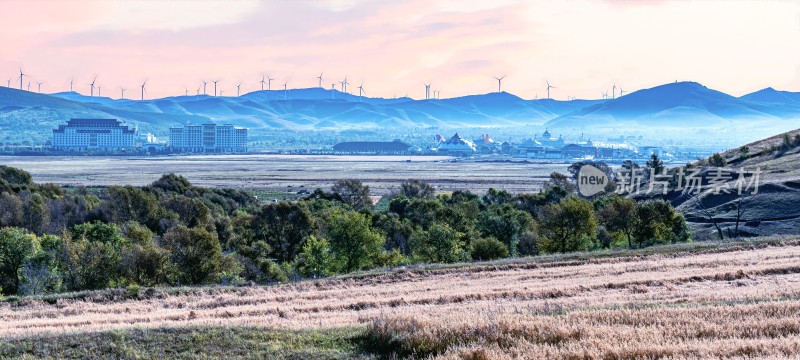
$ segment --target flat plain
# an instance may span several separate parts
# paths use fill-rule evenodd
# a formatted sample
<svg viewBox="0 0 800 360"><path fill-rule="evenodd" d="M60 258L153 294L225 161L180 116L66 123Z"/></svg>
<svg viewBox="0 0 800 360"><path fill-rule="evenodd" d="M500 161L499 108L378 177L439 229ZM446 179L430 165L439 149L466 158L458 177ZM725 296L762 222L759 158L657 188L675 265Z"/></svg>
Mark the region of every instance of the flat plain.
<svg viewBox="0 0 800 360"><path fill-rule="evenodd" d="M233 338L242 328L257 334L279 331L325 334L343 331L372 344L367 350L352 345L342 358L357 356L433 356L439 358L514 358L627 359L650 358L737 358L750 357L795 358L800 355L800 240L779 239L770 241L714 245L696 243L653 248L640 251L547 256L488 263L408 268L273 286L142 289L132 296L123 289L55 298L23 298L0 304L0 338L8 344L0 347L0 355L40 354L53 343L74 341L81 348L80 337L106 335L119 346L136 339L220 331ZM340 332L336 339L348 338Z"/></svg>
<svg viewBox="0 0 800 360"><path fill-rule="evenodd" d="M327 190L338 179L352 178L361 180L371 187L373 194L385 195L408 179L426 180L439 191L469 190L481 193L492 187L516 193L537 191L552 171L566 172L568 164L533 163L525 161L460 160L438 156L337 156L315 155L219 155L215 156L112 157L70 157L0 156L0 163L28 171L36 182L74 186L147 185L166 173L180 174L197 186L210 187L225 187L282 192L312 191L319 187Z"/></svg>

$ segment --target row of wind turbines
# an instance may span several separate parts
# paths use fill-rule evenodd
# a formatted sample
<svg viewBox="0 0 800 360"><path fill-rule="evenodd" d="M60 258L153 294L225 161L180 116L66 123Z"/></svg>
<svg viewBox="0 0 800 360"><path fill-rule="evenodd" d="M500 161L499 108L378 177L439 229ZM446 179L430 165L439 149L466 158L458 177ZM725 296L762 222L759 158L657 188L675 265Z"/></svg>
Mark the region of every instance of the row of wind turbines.
<svg viewBox="0 0 800 360"><path fill-rule="evenodd" d="M223 96L224 90L220 89L218 94L218 84L221 80L200 80L200 84L196 90L196 96L199 96L202 87L202 95L208 95L207 86L213 82L213 96ZM608 90L601 92L602 99L613 99L617 98L617 89L619 89L619 96L623 96L626 91L614 82L611 89L611 96L608 95ZM425 88L425 99L440 99L441 94L441 90L431 90L432 83L428 82L423 84ZM261 86L261 90L271 91L271 82L277 79L262 73L262 79L258 82ZM31 77L20 68L18 77L20 90L24 90L24 78L28 77L27 91L31 91ZM346 77L341 81L331 83L331 90L336 90L336 85L339 84L341 93L349 94L346 87L351 84ZM90 89L90 97L94 97L95 86L97 88L98 96L101 96L101 85L96 85L97 77L96 74L88 85ZM546 99L552 99L550 90L557 88L550 84L549 80L545 80ZM140 99L144 101L147 91L147 79L140 86ZM497 81L497 93L502 92L502 82L506 77L506 75L492 78ZM321 73L314 78L318 81L318 87L323 89L324 73ZM363 82L356 88L360 91L358 97L362 98L366 93ZM287 99L288 87L288 79L283 82L284 99ZM236 97L240 96L243 82L239 82L236 86ZM120 99L125 99L125 94L126 88L120 87ZM37 92L41 93L41 88L44 82L36 82L38 88ZM70 91L74 91L74 79L70 79ZM184 96L189 96L190 90L185 88ZM7 87L11 88L11 77L7 81ZM567 96L567 100L575 100L575 96ZM331 91L332 99L335 95L335 91ZM535 98L538 99L538 93Z"/></svg>

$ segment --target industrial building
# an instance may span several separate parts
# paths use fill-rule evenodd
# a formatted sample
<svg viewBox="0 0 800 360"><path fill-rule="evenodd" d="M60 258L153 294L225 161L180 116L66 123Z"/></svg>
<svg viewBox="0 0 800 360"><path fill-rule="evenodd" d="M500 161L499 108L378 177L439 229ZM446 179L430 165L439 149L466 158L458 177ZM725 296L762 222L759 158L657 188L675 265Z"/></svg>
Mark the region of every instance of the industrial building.
<svg viewBox="0 0 800 360"><path fill-rule="evenodd" d="M134 149L134 140L136 136L136 130L125 125L115 119L70 119L66 125L61 125L56 129L53 130L52 142L53 149L57 151L85 151L108 152L117 152Z"/></svg>
<svg viewBox="0 0 800 360"><path fill-rule="evenodd" d="M344 142L333 145L333 153L344 154L380 155L400 155L417 154L422 150L415 146L405 143L398 139L390 142Z"/></svg>
<svg viewBox="0 0 800 360"><path fill-rule="evenodd" d="M199 125L188 125L184 127L173 127L169 129L169 145L170 151L177 152L203 153L205 152L228 153L240 153L247 152L247 129L235 127L229 124L221 125L210 123Z"/></svg>

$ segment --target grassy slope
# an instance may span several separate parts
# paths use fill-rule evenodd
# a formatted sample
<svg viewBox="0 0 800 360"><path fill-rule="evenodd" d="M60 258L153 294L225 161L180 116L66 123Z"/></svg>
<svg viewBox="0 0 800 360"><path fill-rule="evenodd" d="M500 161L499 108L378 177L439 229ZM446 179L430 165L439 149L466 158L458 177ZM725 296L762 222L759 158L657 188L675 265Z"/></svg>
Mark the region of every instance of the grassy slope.
<svg viewBox="0 0 800 360"><path fill-rule="evenodd" d="M37 358L169 358L183 359L204 358L268 358L305 359L364 358L387 357L396 352L408 355L408 347L419 347L420 338L432 343L427 346L453 352L452 339L437 344L438 333L447 330L432 328L422 335L413 330L425 322L405 319L382 319L365 326L316 330L290 330L250 327L199 326L117 330L89 333L68 333L3 339L0 343L0 358L32 357ZM799 240L792 238L772 237L733 242L707 242L660 246L640 250L566 254L471 264L431 265L395 270L425 274L457 270L487 271L487 268L506 268L531 264L583 262L599 258L622 258L654 255L661 256L687 256L785 244L796 244ZM5 300L23 306L27 301L39 299L53 304L60 299L105 302L126 299L134 295L119 289L25 298L9 298ZM169 293L190 293L200 296L207 292L230 291L235 293L236 288L207 287L184 288L159 289ZM341 277L367 281L374 276L386 275L386 271L376 271ZM737 304L681 303L680 307L733 306ZM543 314L547 318L554 316L572 316L568 310L561 309L551 314ZM767 305L798 299L762 299ZM655 306L651 304L640 309L629 308L622 311L651 311ZM669 309L677 305L664 303L655 307ZM610 309L597 308L583 311L602 312ZM135 296L147 299L146 290ZM519 335L519 330L510 329L515 335L510 340ZM461 328L453 328L453 334L459 334ZM482 328L479 330L493 332L498 330ZM497 350L491 344L486 348ZM390 327L380 321L392 323Z"/></svg>

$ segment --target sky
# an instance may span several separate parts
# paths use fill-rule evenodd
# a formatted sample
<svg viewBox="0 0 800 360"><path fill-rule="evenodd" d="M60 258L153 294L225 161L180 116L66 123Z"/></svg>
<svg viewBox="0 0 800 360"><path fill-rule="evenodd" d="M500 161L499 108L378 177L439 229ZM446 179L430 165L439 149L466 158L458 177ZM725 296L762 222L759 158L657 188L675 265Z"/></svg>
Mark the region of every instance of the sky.
<svg viewBox="0 0 800 360"><path fill-rule="evenodd" d="M123 87L127 97L140 97L140 85L147 79L146 98L195 94L202 81L218 80L218 91L234 96L240 82L242 94L260 89L263 74L274 78L271 89L317 87L320 72L326 88L347 78L351 94L362 83L367 96L424 98L426 82L444 98L497 91L497 77L505 76L501 89L527 99L545 97L547 80L555 87L551 91L552 98L599 98L604 90L611 92L614 84L628 92L676 81L692 81L738 96L770 86L781 90L800 91L800 1L617 1L401 0L263 1L247 0L155 1L1 0L0 5L0 86L19 87L19 67L27 74L22 85L36 92L40 81L44 93L68 91L71 78L77 91L88 95L93 77L102 95L118 98Z"/></svg>

